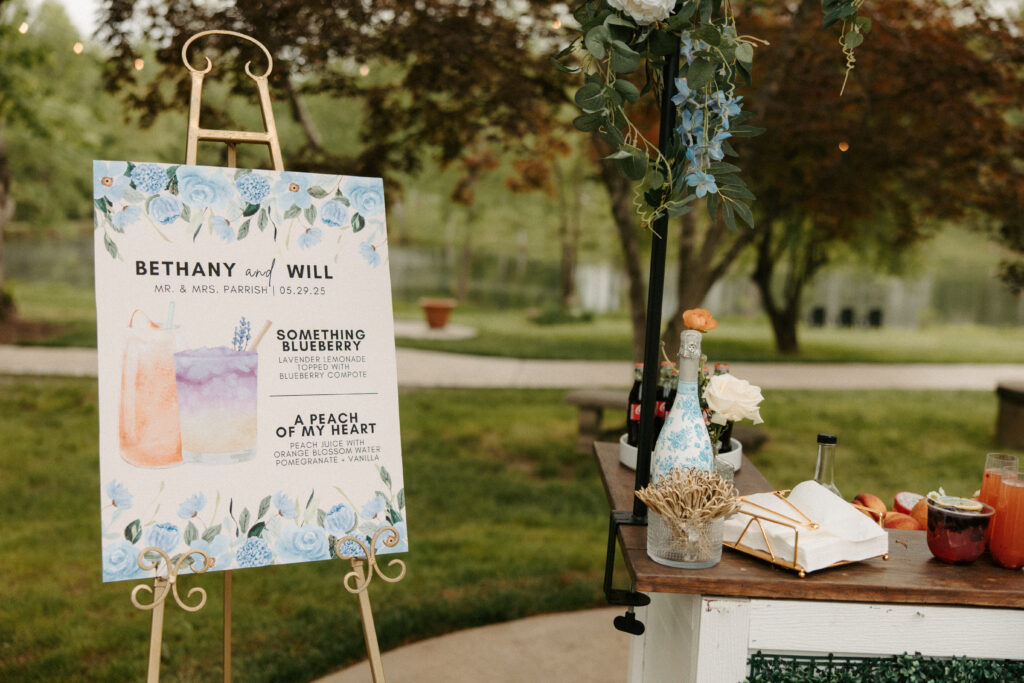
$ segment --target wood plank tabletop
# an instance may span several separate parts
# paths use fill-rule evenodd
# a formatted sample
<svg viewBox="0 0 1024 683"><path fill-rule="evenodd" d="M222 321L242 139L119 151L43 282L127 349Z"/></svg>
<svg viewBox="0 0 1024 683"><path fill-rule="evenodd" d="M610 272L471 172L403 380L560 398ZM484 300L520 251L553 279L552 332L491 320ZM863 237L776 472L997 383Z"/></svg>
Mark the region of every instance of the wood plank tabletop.
<svg viewBox="0 0 1024 683"><path fill-rule="evenodd" d="M949 565L934 559L928 549L925 531L889 530L889 560L876 559L820 570L799 578L796 572L724 547L721 562L712 568L696 570L678 569L655 563L646 555L646 526L621 526L619 530L619 542L635 590L642 592L669 592L739 597L828 600L881 603L911 603L1024 608L1024 571L1003 569L993 564L986 554L970 565ZM636 473L620 464L617 443L596 443L595 452L610 507L615 510L631 510ZM768 482L748 459L744 457L744 463L736 475L736 485L742 494L773 490Z"/></svg>

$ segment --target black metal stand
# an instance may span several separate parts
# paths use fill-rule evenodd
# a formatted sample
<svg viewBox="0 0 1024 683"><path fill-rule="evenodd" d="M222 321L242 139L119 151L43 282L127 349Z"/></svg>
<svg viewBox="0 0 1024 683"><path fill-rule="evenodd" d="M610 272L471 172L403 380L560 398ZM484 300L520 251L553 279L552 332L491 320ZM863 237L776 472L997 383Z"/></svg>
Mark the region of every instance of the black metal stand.
<svg viewBox="0 0 1024 683"><path fill-rule="evenodd" d="M650 477L650 461L653 444L656 397L657 392L650 389L657 386L658 379L662 305L664 289L664 276L667 247L668 214L664 211L653 224L645 331L644 362L642 383L647 389L641 397L640 439L637 452L635 490L647 487ZM612 511L610 523L604 587L606 598L611 605L628 605L629 609L624 617L616 617L614 624L617 629L636 635L643 634L644 625L635 618L632 607L649 605L650 597L634 590L611 589L618 528L625 525L644 526L647 522L647 506L634 496L632 512ZM679 41L677 37L672 53L667 58L663 68L659 139L659 148L664 158L668 158L676 117L676 109L672 99L675 94L675 83L679 66Z"/></svg>

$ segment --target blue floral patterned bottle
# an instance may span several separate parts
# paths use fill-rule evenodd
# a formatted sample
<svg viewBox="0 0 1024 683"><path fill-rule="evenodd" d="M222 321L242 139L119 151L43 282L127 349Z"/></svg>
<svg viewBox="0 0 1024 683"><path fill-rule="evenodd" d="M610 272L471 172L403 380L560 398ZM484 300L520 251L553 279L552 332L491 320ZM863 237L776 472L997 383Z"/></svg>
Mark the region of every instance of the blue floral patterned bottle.
<svg viewBox="0 0 1024 683"><path fill-rule="evenodd" d="M695 468L709 471L714 469L715 458L710 439L703 417L698 395L698 376L701 360L701 331L687 329L682 333L679 356L679 380L676 398L658 438L651 461L651 482L655 483L674 469L685 468Z"/></svg>

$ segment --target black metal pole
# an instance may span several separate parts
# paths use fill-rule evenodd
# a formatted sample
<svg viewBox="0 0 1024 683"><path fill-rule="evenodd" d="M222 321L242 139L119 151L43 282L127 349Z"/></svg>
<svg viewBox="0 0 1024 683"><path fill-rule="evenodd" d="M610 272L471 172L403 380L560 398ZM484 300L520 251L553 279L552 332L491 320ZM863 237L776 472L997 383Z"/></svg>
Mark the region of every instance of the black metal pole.
<svg viewBox="0 0 1024 683"><path fill-rule="evenodd" d="M653 445L655 409L659 366L661 320L667 240L668 218L667 212L663 212L654 222L651 248L645 333L644 362L642 385L640 432L636 464L635 490L645 487L649 483L651 450ZM661 103L659 139L659 149L666 159L676 123L676 107L672 101L679 64L679 39L676 38L675 47L668 57L662 71L663 89ZM645 504L634 496L633 517L638 520L646 519L647 509Z"/></svg>

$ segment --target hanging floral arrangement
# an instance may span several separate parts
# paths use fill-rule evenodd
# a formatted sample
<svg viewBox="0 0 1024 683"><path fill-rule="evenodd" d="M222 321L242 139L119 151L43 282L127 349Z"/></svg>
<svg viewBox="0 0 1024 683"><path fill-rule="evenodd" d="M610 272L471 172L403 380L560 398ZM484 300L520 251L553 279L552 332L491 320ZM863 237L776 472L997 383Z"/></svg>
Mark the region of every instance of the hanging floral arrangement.
<svg viewBox="0 0 1024 683"><path fill-rule="evenodd" d="M582 112L573 122L577 130L598 135L612 150L610 157L624 176L638 183L634 205L643 225L649 228L659 216L680 216L690 211L695 200L703 197L712 220L720 213L727 226L735 231L738 220L753 228L752 202L755 198L740 175L740 167L726 160L739 157L732 143L739 138L757 135L765 130L746 123L754 115L743 110L743 96L735 92L742 83L749 84L755 51L767 42L739 32L731 3L713 0L584 0L572 13L579 25L579 35L554 58L560 70L585 76L573 99ZM665 150L646 138L626 110L651 92L659 103L665 88L662 72L666 59L678 50L680 57L679 73L673 84L677 123ZM822 0L825 27L843 21L841 44L849 71L853 66L853 48L860 44L871 23L856 16L862 0ZM574 55L580 64L564 62Z"/></svg>

